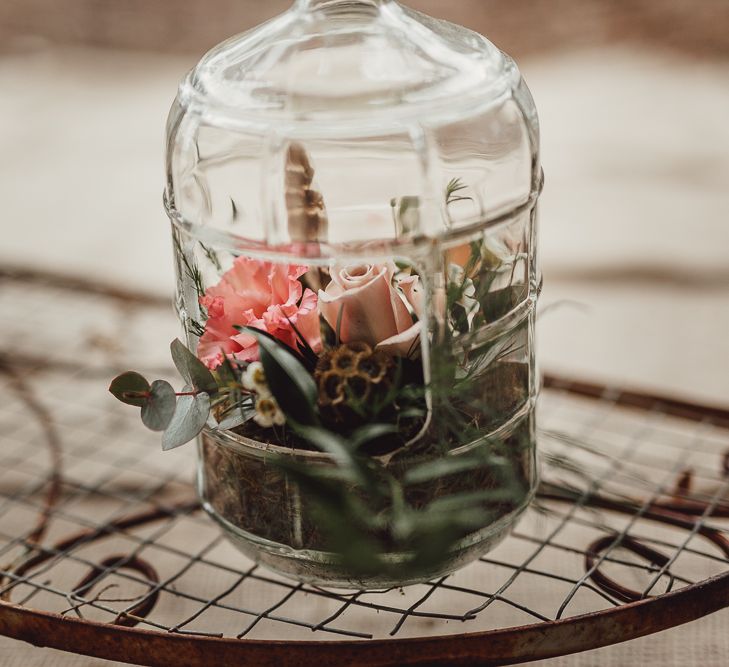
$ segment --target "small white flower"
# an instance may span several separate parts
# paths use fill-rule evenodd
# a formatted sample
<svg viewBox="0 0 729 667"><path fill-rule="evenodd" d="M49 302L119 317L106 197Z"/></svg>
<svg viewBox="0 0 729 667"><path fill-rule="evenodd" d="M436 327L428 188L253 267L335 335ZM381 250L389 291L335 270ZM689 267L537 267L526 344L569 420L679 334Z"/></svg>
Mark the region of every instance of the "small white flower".
<svg viewBox="0 0 729 667"><path fill-rule="evenodd" d="M262 397L269 397L271 393L268 387L264 370L262 363L258 361L254 361L249 364L242 377L242 382L245 388L256 392Z"/></svg>
<svg viewBox="0 0 729 667"><path fill-rule="evenodd" d="M270 396L260 397L256 402L255 407L256 413L253 418L256 423L265 428L275 425L283 425L285 422L285 417L274 398Z"/></svg>

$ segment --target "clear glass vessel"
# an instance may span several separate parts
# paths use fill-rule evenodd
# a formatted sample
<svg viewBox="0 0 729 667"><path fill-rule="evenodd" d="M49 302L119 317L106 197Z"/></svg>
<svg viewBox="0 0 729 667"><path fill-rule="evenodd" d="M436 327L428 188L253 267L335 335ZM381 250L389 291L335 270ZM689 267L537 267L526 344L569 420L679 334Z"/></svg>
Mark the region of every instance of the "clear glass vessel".
<svg viewBox="0 0 729 667"><path fill-rule="evenodd" d="M391 0L299 0L289 11L210 50L182 82L168 119L166 204L176 250L177 308L189 346L217 374L230 366L248 378L261 348L247 326L266 332L306 361L317 392L313 403L317 424L351 443L373 422L391 430L370 439L356 452L401 492L377 508L389 520L370 529L382 549L369 569L357 570L333 548L313 493L282 460L317 471L340 464L335 453L300 434L281 400L265 414L254 382L247 410L220 405L200 438L199 491L206 509L244 553L276 570L307 582L356 587L403 585L448 572L480 555L503 537L530 500L536 485L534 406L539 387L534 355L534 313L541 280L536 261L536 204L542 181L538 155L538 121L532 98L513 61L483 37L464 28L424 16ZM389 567L409 557L418 541L397 541L410 530L391 517L392 505L419 519L455 507L471 521L439 558L416 571ZM368 507L368 493L352 487L352 496ZM446 461L442 476L425 465Z"/></svg>

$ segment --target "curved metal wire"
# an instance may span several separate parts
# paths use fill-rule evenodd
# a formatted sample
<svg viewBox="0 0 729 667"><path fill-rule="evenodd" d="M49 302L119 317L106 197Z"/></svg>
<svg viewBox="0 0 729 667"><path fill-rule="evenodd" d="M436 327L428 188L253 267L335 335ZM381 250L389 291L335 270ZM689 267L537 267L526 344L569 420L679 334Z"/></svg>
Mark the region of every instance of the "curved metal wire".
<svg viewBox="0 0 729 667"><path fill-rule="evenodd" d="M592 649L669 628L729 606L729 541L722 520L729 518L729 411L551 377L546 379L544 415L549 418L540 435L549 465L529 524L522 523L507 542L458 574L407 590L339 592L284 580L241 558L220 557L225 542L202 516L185 480L189 466L148 470L139 452L117 446L114 438L139 436L112 403L98 405L99 383L122 363L113 350L101 366L81 368L64 359L34 356L34 344L0 355L0 432L5 441L0 454L0 633L26 641L93 656L149 665L235 663L258 665L352 664L357 665L504 664ZM157 303L46 284L13 276L8 282L18 288L0 292L1 312L12 312L5 300L44 312L50 302L70 301L66 306L86 309L119 308L124 319L159 320ZM527 580L550 591L541 606L519 591ZM370 629L367 620L393 619L389 633ZM216 585L187 585L204 568ZM476 624L478 631L462 632L447 623ZM67 411L85 414L70 425ZM70 381L79 395L62 394ZM182 525L187 541L172 538ZM104 504L116 507L111 516L101 511ZM22 429L35 418L34 430ZM253 586L253 597L240 593Z"/></svg>

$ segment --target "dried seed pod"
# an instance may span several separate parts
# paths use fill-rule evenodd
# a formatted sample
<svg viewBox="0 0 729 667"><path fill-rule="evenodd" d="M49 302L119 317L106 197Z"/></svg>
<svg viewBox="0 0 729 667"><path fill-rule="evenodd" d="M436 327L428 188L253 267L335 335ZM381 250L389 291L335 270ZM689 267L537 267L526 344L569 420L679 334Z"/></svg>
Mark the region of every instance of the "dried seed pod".
<svg viewBox="0 0 729 667"><path fill-rule="evenodd" d="M286 156L285 175L285 197L288 215L288 227L291 240L297 242L314 242L327 240L328 224L326 212L322 195L313 188L314 171L306 151L300 143L294 142L289 145Z"/></svg>
<svg viewBox="0 0 729 667"><path fill-rule="evenodd" d="M319 390L318 402L324 416L338 423L350 423L354 426L360 421L370 401L379 395L383 395L391 385L394 368L394 362L390 356L362 342L347 343L325 351L320 357L314 374Z"/></svg>

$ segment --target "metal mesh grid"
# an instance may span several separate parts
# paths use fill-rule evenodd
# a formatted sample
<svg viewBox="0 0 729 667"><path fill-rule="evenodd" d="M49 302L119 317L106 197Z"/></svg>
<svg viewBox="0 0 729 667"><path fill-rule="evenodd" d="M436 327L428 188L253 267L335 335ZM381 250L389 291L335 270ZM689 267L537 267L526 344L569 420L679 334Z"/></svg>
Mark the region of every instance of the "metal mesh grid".
<svg viewBox="0 0 729 667"><path fill-rule="evenodd" d="M696 421L670 416L658 406L648 411L622 407L618 393L606 391L596 401L556 387L544 391L539 414L542 482L539 498L507 540L476 562L450 576L421 585L384 591L337 591L292 582L253 564L233 548L199 509L191 485L194 463L193 447L162 454L155 436L142 429L135 414L106 395L108 380L116 372L130 368L169 373L164 357L167 343L176 333L172 315L153 300L139 301L120 294L107 295L5 275L1 282L0 309L6 334L0 359L0 594L5 601L67 616L182 635L266 639L358 639L444 635L542 623L607 609L632 601L693 585L729 570L729 544L726 531L729 514L729 431L708 418Z"/></svg>

